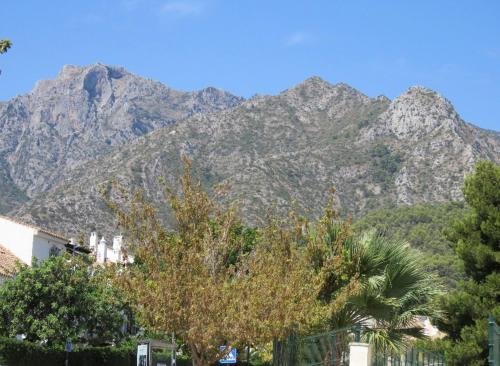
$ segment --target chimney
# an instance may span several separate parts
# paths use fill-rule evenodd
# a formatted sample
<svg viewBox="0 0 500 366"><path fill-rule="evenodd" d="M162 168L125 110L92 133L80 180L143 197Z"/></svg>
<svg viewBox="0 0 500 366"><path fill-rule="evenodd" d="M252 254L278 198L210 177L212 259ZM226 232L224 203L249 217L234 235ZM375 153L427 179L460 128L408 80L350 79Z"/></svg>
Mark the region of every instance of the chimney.
<svg viewBox="0 0 500 366"><path fill-rule="evenodd" d="M97 249L97 254L96 259L97 263L105 263L107 258L107 246L106 241L104 237L103 236L99 242Z"/></svg>
<svg viewBox="0 0 500 366"><path fill-rule="evenodd" d="M113 239L113 251L114 255L113 256L115 260L117 263L122 261L122 252L121 252L123 240L123 236L121 235L117 236L116 235Z"/></svg>
<svg viewBox="0 0 500 366"><path fill-rule="evenodd" d="M89 243L90 250L94 252L97 250L97 233L95 232L91 232Z"/></svg>

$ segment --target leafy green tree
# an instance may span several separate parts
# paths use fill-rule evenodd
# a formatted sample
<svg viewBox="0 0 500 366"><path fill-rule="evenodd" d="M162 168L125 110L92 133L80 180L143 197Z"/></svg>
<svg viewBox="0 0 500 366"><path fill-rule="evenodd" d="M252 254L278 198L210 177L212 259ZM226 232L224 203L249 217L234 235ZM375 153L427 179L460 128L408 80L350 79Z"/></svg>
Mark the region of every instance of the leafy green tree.
<svg viewBox="0 0 500 366"><path fill-rule="evenodd" d="M450 239L456 243L455 250L464 263L466 273L469 279L460 283L459 289L447 295L442 300L447 316L439 326L443 330L448 333L449 338L441 343L442 348L446 351L447 360L449 365L465 365L480 366L487 365L487 319L489 314L493 314L496 318L500 320L500 275L498 271L500 264L500 167L491 162L482 161L477 164L474 174L466 178L463 191L466 201L472 209L471 213L453 225L453 229L450 234Z"/></svg>
<svg viewBox="0 0 500 366"><path fill-rule="evenodd" d="M45 341L50 345L63 345L67 339L95 344L120 340L123 336L121 329L124 322L123 314L127 309L118 291L111 286L111 281L100 267L93 267L91 260L78 256L74 257L66 255L54 256L40 262L34 261L33 267L21 266L15 278L6 281L0 288L0 335L12 337L18 334L24 334L29 341Z"/></svg>
<svg viewBox="0 0 500 366"><path fill-rule="evenodd" d="M108 201L126 232L134 251L134 265L123 268L116 276L116 280L129 296L147 330L160 334L174 332L188 348L195 366L206 366L214 363L232 348L250 344L261 345L285 336L295 327L302 330L323 308L317 305L318 276L311 268L302 249L300 224L293 221L284 221L270 217L266 226L256 230L242 228L234 204L224 208L211 199L198 180L191 177L191 163L185 158L184 173L181 178L179 195L166 188L165 195L175 220L174 229L165 226L154 206L144 200L140 192L131 197L123 196L125 206L113 200ZM220 351L220 345L227 345L226 350Z"/></svg>

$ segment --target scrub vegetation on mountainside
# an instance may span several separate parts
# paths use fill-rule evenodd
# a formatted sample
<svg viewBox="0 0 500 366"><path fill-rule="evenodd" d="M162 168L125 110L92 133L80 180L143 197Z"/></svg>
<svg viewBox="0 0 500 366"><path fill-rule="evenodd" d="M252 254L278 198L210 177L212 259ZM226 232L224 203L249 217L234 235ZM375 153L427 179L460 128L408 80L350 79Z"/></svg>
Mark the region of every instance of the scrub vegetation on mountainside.
<svg viewBox="0 0 500 366"><path fill-rule="evenodd" d="M426 263L429 269L436 272L448 287L456 287L459 280L464 278L463 265L453 249L453 243L448 239L447 234L452 224L466 214L468 210L463 202L451 202L447 203L436 203L420 204L412 206L405 206L389 209L384 209L370 212L354 223L354 228L358 232L374 229L379 233L393 240L406 241L414 248L419 250L424 254Z"/></svg>

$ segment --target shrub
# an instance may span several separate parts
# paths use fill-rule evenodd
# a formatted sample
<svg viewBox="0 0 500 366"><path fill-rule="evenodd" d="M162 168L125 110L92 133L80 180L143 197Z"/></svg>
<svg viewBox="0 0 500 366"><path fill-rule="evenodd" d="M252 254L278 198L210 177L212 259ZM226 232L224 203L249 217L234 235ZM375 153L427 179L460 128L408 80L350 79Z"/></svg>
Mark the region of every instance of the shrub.
<svg viewBox="0 0 500 366"><path fill-rule="evenodd" d="M0 360L11 366L30 366L34 365L43 366L50 366L63 365L66 357L66 353L62 347L50 347L25 341L20 341L4 337L0 337ZM105 366L131 366L135 365L135 345L130 345L114 347L88 347L75 350L69 354L69 364L72 366L92 366L96 365Z"/></svg>

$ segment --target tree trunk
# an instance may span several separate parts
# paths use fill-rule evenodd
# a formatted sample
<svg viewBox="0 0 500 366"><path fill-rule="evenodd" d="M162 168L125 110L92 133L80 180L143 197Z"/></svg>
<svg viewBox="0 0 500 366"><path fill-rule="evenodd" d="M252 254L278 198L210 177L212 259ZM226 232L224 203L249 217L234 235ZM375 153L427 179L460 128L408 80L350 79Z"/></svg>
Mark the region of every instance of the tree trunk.
<svg viewBox="0 0 500 366"><path fill-rule="evenodd" d="M210 362L207 358L206 352L203 352L203 350L200 350L196 345L192 344L189 345L189 346L191 353L192 362L192 366L210 366L212 362Z"/></svg>

